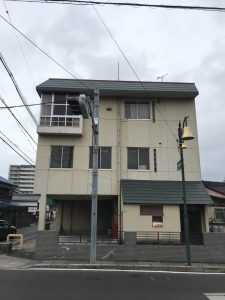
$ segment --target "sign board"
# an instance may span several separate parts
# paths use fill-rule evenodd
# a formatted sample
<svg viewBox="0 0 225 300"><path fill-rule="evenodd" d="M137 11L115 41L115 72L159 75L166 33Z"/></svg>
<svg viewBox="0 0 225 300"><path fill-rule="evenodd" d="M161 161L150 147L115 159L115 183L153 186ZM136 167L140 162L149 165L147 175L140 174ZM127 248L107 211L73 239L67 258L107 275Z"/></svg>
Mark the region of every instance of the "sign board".
<svg viewBox="0 0 225 300"><path fill-rule="evenodd" d="M35 213L37 211L37 207L28 207L28 212Z"/></svg>

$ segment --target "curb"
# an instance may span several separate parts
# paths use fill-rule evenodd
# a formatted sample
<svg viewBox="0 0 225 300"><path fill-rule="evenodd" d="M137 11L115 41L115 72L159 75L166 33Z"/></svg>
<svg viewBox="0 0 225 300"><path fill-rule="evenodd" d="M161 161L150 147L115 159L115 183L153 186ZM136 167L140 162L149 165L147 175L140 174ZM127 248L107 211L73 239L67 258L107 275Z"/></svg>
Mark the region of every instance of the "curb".
<svg viewBox="0 0 225 300"><path fill-rule="evenodd" d="M225 273L225 267L209 266L185 266L163 265L127 265L119 264L115 265L109 264L68 264L52 263L48 264L42 263L44 264L34 264L29 268L44 269L65 269L78 270L82 269L97 270L115 270L120 271L124 270L143 271L148 271L171 272L184 272L189 273L187 272L200 273L221 273L221 274Z"/></svg>

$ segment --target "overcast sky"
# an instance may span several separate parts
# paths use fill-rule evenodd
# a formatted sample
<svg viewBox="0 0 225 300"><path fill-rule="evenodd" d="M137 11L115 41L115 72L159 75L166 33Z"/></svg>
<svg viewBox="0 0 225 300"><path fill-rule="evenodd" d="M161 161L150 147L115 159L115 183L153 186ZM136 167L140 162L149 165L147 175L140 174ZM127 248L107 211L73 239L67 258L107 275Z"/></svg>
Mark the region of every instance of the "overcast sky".
<svg viewBox="0 0 225 300"><path fill-rule="evenodd" d="M217 12L175 10L104 6L96 6L99 12L142 81L156 81L158 76L168 74L165 81L174 81L195 82L200 94L196 100L197 116L202 176L204 180L222 181L225 177L225 13ZM120 80L137 80L98 17L92 6L80 6L48 4L5 2L13 24L32 40L69 70L76 76L84 79L117 79L117 62L120 61ZM0 18L0 49L26 99L30 104L40 102L35 86L51 77L60 78L72 78L45 56L31 44L18 34L18 39L10 26ZM10 114L5 110L0 110L1 132L6 135L30 157L35 161L35 145L25 137ZM0 63L0 94L8 104L22 104L4 67ZM9 165L26 163L0 140L0 175L7 178ZM37 141L36 127L24 108L19 108L12 110L22 123ZM183 0L181 5L200 5L225 6L225 1L195 0ZM160 4L181 4L181 1L166 1L161 0ZM2 1L0 7L0 14L6 18L5 8ZM32 108L33 113L39 119L39 108ZM155 4L159 2L147 0L148 3Z"/></svg>

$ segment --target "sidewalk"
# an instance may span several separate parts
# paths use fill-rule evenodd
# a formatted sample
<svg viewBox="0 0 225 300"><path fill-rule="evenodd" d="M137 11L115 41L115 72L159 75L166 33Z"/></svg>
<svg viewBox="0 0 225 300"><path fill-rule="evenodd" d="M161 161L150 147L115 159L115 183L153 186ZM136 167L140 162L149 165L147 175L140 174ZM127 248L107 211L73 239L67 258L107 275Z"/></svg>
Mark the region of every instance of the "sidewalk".
<svg viewBox="0 0 225 300"><path fill-rule="evenodd" d="M225 264L221 264L193 263L192 266L188 267L183 263L155 262L132 262L98 261L97 264L91 265L89 264L88 260L83 261L65 260L67 259L55 260L42 260L34 259L35 239L33 239L25 242L23 250L13 249L10 255L0 255L0 270L19 269L32 269L36 268L41 269L48 269L52 268L61 269L89 269L120 270L150 271L181 272L190 272L213 273L225 273Z"/></svg>
<svg viewBox="0 0 225 300"><path fill-rule="evenodd" d="M105 260L103 249L98 248L98 257L99 261L94 265L89 265L89 247L83 245L77 246L77 253L75 253L76 260L72 259L69 260L65 257L61 259L34 259L34 255L36 242L36 238L26 239L25 241L23 250L19 250L17 245L14 244L12 251L9 255L0 255L0 270L19 269L46 268L77 269L99 269L112 270L110 269L119 270L134 270L138 271L143 270L153 271L188 272L217 273L225 273L225 264L201 263L193 262L191 267L187 267L184 262L178 262L146 261L122 260L116 261L114 255L108 255L112 252L108 252L107 260ZM85 256L79 256L79 252L85 253ZM129 253L127 253L127 254L129 258ZM164 253L166 254L164 249Z"/></svg>
<svg viewBox="0 0 225 300"><path fill-rule="evenodd" d="M84 269L109 270L121 270L147 271L170 272L189 272L212 273L225 273L225 265L218 265L202 264L194 263L189 267L184 264L167 263L153 262L130 262L132 263L124 262L98 262L92 265L87 262L82 262L62 260L36 260L28 256L26 258L26 253L18 252L16 257L15 252L11 255L0 255L0 270L27 269L71 269L75 270Z"/></svg>

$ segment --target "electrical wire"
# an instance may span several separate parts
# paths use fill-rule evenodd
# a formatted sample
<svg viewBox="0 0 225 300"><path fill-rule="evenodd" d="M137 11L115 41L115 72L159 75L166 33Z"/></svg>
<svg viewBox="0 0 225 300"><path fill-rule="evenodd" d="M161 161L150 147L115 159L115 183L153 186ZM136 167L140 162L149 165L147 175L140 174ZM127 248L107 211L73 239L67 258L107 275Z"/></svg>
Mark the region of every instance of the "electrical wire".
<svg viewBox="0 0 225 300"><path fill-rule="evenodd" d="M11 141L8 136L6 136L1 130L0 132L3 136L3 137L7 139L8 141L9 142L21 152L28 160L34 164L35 164L33 160L25 153L20 149L20 147Z"/></svg>
<svg viewBox="0 0 225 300"><path fill-rule="evenodd" d="M41 48L34 42L21 31L15 26L10 22L7 20L0 14L0 18L10 25L12 27L19 33L28 41L34 46L41 52L57 65L72 77L82 84L85 87L91 92L93 92L93 88L88 87L82 80L78 78L72 73L67 69L60 63L52 57L45 51Z"/></svg>
<svg viewBox="0 0 225 300"><path fill-rule="evenodd" d="M45 106L52 104L63 104L66 102L46 102L48 103L41 102L43 103L38 103L23 105L18 105L6 106L2 107L4 106L0 106L0 109L6 109L11 108L9 109L18 108L22 108L27 106L31 107L32 106L43 106L47 105ZM70 107L78 107L76 108L81 107L77 104L69 104Z"/></svg>
<svg viewBox="0 0 225 300"><path fill-rule="evenodd" d="M0 139L7 145L15 152L23 159L30 165L33 165L24 157L16 150L6 141L5 140L5 139L0 136Z"/></svg>
<svg viewBox="0 0 225 300"><path fill-rule="evenodd" d="M93 4L96 4L96 1L90 1L92 0L88 1L93 7L100 20L103 24L110 36L113 40L116 45L124 58L128 64L135 76L148 96L149 96L148 92L145 88L143 83L140 79L138 75L129 61L127 57L122 49L119 44L114 37L112 33L104 21L100 14L96 8ZM0 17L10 25L21 34L25 38L41 51L43 53L53 61L65 71L70 74L70 75L76 79L84 86L89 89L89 87L84 84L83 81L74 76L71 72L66 69L54 59L51 57L43 50L32 41L19 30L11 23L6 20L1 14ZM162 115L157 106L156 104L155 106L161 117L164 121L166 125L174 137L177 142L177 137L174 133L170 127L168 123ZM69 1L72 2L74 1Z"/></svg>
<svg viewBox="0 0 225 300"><path fill-rule="evenodd" d="M16 38L18 44L24 59L26 65L32 81L34 86L36 86L32 72L27 59L25 55L25 53L23 49L22 44L21 44L17 34L14 28L12 28ZM6 14L7 15L10 22L13 23L8 9L6 5L5 0L2 0L3 4L5 8Z"/></svg>
<svg viewBox="0 0 225 300"><path fill-rule="evenodd" d="M37 144L36 142L30 134L22 124L11 110L10 108L7 108L11 114L13 117L21 127L27 134L33 142L36 146ZM7 106L4 100L0 94L0 101L7 107Z"/></svg>
<svg viewBox="0 0 225 300"><path fill-rule="evenodd" d="M87 88L87 89L92 91L94 89L90 89L87 85L83 83L83 81L79 79L75 76L69 71L54 59L49 55L42 49L37 45L29 38L18 29L12 24L5 19L1 14L0 16L1 18L11 26L18 32L26 39L31 43L43 53L50 59L54 62L74 78L78 80L81 84ZM105 27L119 49L125 59L132 70L136 77L140 83L143 89L147 92L144 86L139 77L130 63L125 54L122 50L118 43L113 36L111 32L102 18L98 11L98 15L100 19L103 23ZM175 134L174 134L172 130L169 126L167 122L163 117L162 114L160 114L170 131L172 133L176 140L177 140L177 138ZM156 105L157 112L158 111L159 111L157 107Z"/></svg>
<svg viewBox="0 0 225 300"><path fill-rule="evenodd" d="M19 2L38 3L53 4L51 3L57 4L78 5L102 5L119 6L132 7L136 8L140 7L156 9L156 8L163 9L168 9L173 10L171 9L182 10L189 10L194 11L192 10L215 12L225 12L225 7L203 6L199 6L179 5L175 5L151 4L136 2L118 2L108 1L110 2L105 1L73 0L64 0L66 1L60 0L6 0L4 1Z"/></svg>
<svg viewBox="0 0 225 300"><path fill-rule="evenodd" d="M106 29L110 36L113 40L120 52L131 69L133 73L137 79L141 86L145 92L148 97L149 95L149 94L140 78L129 61L127 57L122 49L119 44L114 37L111 31L106 24L98 11L94 5L92 3L92 6L94 9L98 17ZM177 143L177 137L173 131L172 130L167 121L163 116L159 110L159 109L155 103L155 107L159 113L161 117L164 121L166 125L174 137ZM90 1L91 3L91 0Z"/></svg>
<svg viewBox="0 0 225 300"><path fill-rule="evenodd" d="M12 72L6 62L1 52L0 53L0 60L2 63L7 72L13 83L19 96L21 100L24 105L28 105L27 104L26 100L21 91L14 77ZM29 107L26 106L26 109L28 113L32 119L36 126L38 122L35 117Z"/></svg>

